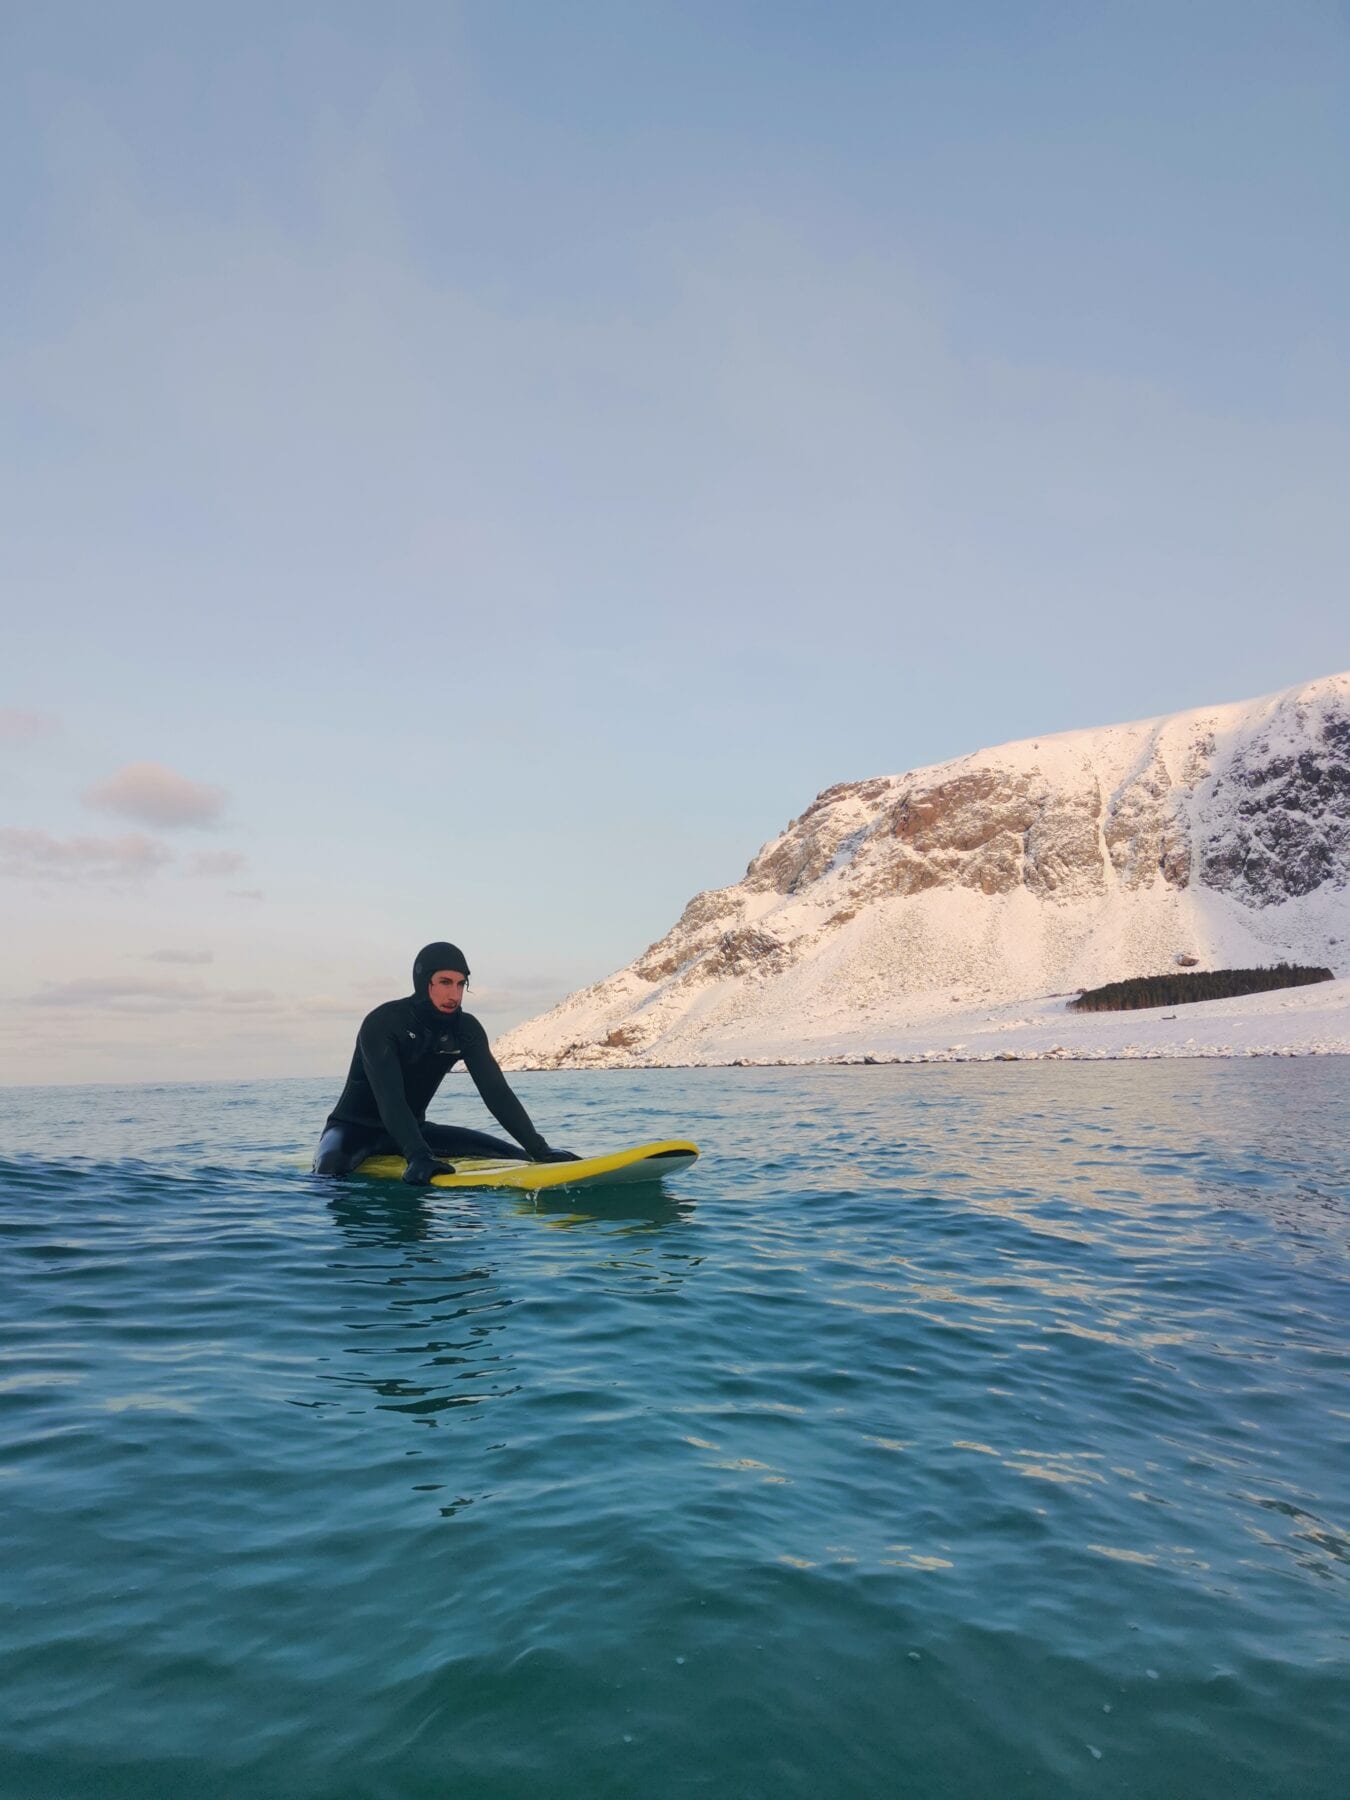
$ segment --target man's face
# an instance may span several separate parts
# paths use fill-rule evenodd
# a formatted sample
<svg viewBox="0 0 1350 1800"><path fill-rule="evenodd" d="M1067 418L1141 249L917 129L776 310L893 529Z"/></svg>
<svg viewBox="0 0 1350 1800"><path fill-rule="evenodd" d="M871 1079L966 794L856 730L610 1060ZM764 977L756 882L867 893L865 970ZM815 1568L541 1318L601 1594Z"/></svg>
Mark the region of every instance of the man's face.
<svg viewBox="0 0 1350 1800"><path fill-rule="evenodd" d="M442 1013L453 1014L461 1008L468 978L463 972L448 970L435 972L429 983L429 996L434 1007Z"/></svg>

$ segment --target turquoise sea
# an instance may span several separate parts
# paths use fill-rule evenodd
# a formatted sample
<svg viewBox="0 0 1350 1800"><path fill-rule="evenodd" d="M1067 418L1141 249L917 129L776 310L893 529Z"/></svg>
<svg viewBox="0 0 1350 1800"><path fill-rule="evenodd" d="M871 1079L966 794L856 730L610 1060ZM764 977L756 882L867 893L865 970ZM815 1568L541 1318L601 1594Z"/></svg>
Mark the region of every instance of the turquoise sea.
<svg viewBox="0 0 1350 1800"><path fill-rule="evenodd" d="M558 1074L520 1077L520 1092L550 1138L584 1151L687 1132L705 1147L701 1163L662 1189L536 1204L500 1192L424 1199L374 1183L321 1184L304 1171L336 1081L0 1092L0 1793L26 1800L175 1796L350 1800L666 1797L1316 1800L1348 1792L1350 1657L1350 1060ZM436 1115L485 1123L471 1086L455 1081Z"/></svg>

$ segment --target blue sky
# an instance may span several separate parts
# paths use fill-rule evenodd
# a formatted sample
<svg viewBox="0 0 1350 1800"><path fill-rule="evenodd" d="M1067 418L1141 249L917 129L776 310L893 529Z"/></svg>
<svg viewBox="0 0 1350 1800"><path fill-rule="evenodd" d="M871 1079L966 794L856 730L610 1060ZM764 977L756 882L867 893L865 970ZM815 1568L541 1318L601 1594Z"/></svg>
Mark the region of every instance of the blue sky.
<svg viewBox="0 0 1350 1800"><path fill-rule="evenodd" d="M337 1072L365 1007L402 989L419 942L449 934L471 951L478 1009L494 1031L636 955L700 888L725 884L820 788L1018 737L1253 695L1347 665L1350 16L1343 5L464 4L0 7L0 456L0 869L0 1082ZM145 763L217 797L176 822L134 776L117 809L88 797Z"/></svg>

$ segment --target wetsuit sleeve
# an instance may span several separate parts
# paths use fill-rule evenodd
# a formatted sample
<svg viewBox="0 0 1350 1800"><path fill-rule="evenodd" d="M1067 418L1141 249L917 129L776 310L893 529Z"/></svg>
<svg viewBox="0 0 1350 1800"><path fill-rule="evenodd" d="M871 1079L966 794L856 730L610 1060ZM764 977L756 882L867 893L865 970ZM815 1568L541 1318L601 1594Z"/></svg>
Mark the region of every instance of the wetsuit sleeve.
<svg viewBox="0 0 1350 1800"><path fill-rule="evenodd" d="M461 1015L461 1044L464 1063L472 1077L484 1102L496 1120L535 1159L548 1149L546 1141L534 1127L524 1107L507 1082L491 1051L486 1033L480 1022L470 1015Z"/></svg>
<svg viewBox="0 0 1350 1800"><path fill-rule="evenodd" d="M358 1036L357 1045L383 1124L407 1160L430 1155L420 1125L407 1101L402 1068L395 1050L392 1029L367 1019Z"/></svg>

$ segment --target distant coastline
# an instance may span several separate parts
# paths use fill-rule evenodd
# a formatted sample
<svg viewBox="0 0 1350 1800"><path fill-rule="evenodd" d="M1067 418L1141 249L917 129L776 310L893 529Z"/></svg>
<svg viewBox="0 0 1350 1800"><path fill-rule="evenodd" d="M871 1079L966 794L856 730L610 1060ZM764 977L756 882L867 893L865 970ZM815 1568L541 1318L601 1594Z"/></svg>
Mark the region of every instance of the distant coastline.
<svg viewBox="0 0 1350 1800"><path fill-rule="evenodd" d="M603 1068L790 1067L941 1064L1028 1061L1116 1061L1350 1055L1350 978L1302 987L1160 1009L1110 1013L1070 1013L1065 995L949 1013L904 1024L869 1028L865 1022L850 1032L794 1042L785 1028L778 1041L746 1041L721 1057L656 1059L625 1056L621 1049L588 1044L550 1060L517 1053L503 1061L515 1070Z"/></svg>
<svg viewBox="0 0 1350 1800"><path fill-rule="evenodd" d="M1289 963L1350 976L1350 671L1254 699L1004 744L931 766L828 787L751 859L739 883L694 894L673 926L626 966L504 1034L496 1048L504 1067L675 1067L871 1061L905 1062L1350 1053L1350 1021L1340 994L1252 1004L1216 980L1225 1000L1190 1001L1208 978ZM1147 1003L1095 1031L1064 1015L1067 998L1124 984Z"/></svg>

